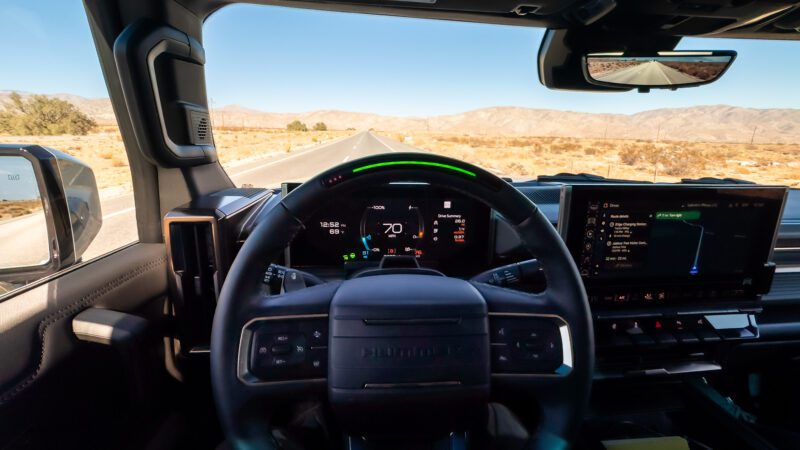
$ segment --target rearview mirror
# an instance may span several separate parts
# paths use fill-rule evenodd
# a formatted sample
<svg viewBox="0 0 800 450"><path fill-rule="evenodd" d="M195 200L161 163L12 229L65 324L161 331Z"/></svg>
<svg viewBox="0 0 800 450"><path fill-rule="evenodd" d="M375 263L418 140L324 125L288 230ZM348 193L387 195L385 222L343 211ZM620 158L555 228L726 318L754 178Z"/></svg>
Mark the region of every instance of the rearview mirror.
<svg viewBox="0 0 800 450"><path fill-rule="evenodd" d="M601 86L631 88L636 88L645 93L653 88L672 89L697 86L714 82L722 76L736 57L736 51L664 51L651 55L615 53L599 53L589 54L584 57L584 75L588 82Z"/></svg>
<svg viewBox="0 0 800 450"><path fill-rule="evenodd" d="M76 263L97 234L102 224L99 196L94 175L91 169L79 160L56 150L34 145L28 146L0 145L0 250L0 280L5 290L36 280Z"/></svg>

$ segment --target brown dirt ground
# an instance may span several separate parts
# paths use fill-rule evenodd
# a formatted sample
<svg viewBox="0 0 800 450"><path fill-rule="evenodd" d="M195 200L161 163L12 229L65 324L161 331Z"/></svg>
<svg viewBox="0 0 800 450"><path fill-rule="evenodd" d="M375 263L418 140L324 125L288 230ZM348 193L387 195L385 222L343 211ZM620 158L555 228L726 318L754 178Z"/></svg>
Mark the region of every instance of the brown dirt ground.
<svg viewBox="0 0 800 450"><path fill-rule="evenodd" d="M555 174L560 172L589 173L615 178L645 181L674 182L682 178L717 177L740 178L764 184L774 184L800 187L800 162L796 159L800 151L800 144L757 144L678 142L657 142L639 140L585 139L550 137L495 137L426 133L413 133L409 134L387 133L388 136L414 146L482 166L499 174L521 179L530 179L541 174Z"/></svg>
<svg viewBox="0 0 800 450"><path fill-rule="evenodd" d="M717 77L721 71L725 68L726 63L708 62L663 62L663 64L677 70L705 81Z"/></svg>
<svg viewBox="0 0 800 450"><path fill-rule="evenodd" d="M596 59L588 58L588 68L589 72L593 78L596 78L610 72L614 72L633 66L641 64L641 62L635 61L615 61L600 59Z"/></svg>

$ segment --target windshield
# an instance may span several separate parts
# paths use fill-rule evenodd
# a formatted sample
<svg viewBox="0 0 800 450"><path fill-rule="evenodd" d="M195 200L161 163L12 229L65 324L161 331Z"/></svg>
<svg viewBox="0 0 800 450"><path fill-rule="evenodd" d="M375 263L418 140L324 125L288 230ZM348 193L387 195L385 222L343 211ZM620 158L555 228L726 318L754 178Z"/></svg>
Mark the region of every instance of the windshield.
<svg viewBox="0 0 800 450"><path fill-rule="evenodd" d="M800 164L796 158L800 134L800 90L794 88L800 72L795 56L799 45L793 42L717 39L684 39L677 49L721 49L738 51L738 58L721 80L709 85L672 91L598 93L549 90L539 83L535 61L543 29L325 12L238 4L215 13L205 24L204 43L207 54L207 79L216 142L222 162L236 183L275 187L284 181L302 181L333 165L370 154L397 151L433 152L473 163L502 176L524 181L560 173L585 173L611 178L653 182L669 182L706 177L742 179L760 183L799 186Z"/></svg>

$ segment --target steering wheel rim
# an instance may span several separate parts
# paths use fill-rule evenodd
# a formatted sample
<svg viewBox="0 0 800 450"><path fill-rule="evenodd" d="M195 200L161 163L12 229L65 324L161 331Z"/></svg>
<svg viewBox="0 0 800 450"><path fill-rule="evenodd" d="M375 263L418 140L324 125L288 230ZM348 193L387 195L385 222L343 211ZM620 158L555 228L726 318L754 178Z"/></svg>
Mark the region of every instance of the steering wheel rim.
<svg viewBox="0 0 800 450"><path fill-rule="evenodd" d="M563 241L554 228L533 202L512 186L487 171L463 162L431 154L394 153L372 156L347 162L320 174L301 185L265 214L243 245L229 270L221 291L213 323L210 350L212 388L220 419L228 440L234 448L276 448L269 425L262 413L265 399L276 401L311 390L321 395L326 387L325 379L290 381L266 385L246 383L241 376L245 325L257 317L268 315L290 316L327 314L330 303L342 283L330 283L302 290L292 295L266 299L261 280L269 264L275 261L320 205L337 196L347 195L355 189L397 181L416 181L445 186L486 204L506 219L518 233L524 245L540 261L547 284L545 293L533 295L479 283L472 284L486 302L489 316L550 316L562 319L566 326L571 363L564 373L545 376L538 374L491 374L492 388L519 389L521 395L532 395L541 405L539 424L526 448L567 448L576 434L588 402L594 363L594 347L591 315L587 298L577 269Z"/></svg>

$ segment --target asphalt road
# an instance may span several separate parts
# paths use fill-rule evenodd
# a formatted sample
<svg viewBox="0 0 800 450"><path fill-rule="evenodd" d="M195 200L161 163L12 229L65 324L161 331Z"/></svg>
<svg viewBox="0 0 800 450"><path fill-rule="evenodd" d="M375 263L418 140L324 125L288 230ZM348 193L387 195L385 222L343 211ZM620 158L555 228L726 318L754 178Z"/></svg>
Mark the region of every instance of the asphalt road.
<svg viewBox="0 0 800 450"><path fill-rule="evenodd" d="M0 248L2 252L0 258L0 268L40 265L49 260L49 256L47 226L43 209L35 213L4 221L0 225Z"/></svg>
<svg viewBox="0 0 800 450"><path fill-rule="evenodd" d="M633 66L597 77L598 80L611 83L655 86L662 85L685 84L700 82L702 80L667 66L657 61L648 62Z"/></svg>
<svg viewBox="0 0 800 450"><path fill-rule="evenodd" d="M376 154L391 152L422 151L409 145L366 131L357 134L286 154L277 154L235 165L227 170L232 180L238 186L249 184L256 187L278 187L283 181L302 181L324 170L346 161ZM84 259L89 259L109 252L138 239L135 217L134 203L132 194L125 195L101 200L103 216L103 226L84 255ZM30 258L23 249L41 248L41 234L24 232L35 227L35 223L27 223L34 219L24 217L0 223L0 248L4 249L1 256L0 267L7 266L16 258Z"/></svg>

